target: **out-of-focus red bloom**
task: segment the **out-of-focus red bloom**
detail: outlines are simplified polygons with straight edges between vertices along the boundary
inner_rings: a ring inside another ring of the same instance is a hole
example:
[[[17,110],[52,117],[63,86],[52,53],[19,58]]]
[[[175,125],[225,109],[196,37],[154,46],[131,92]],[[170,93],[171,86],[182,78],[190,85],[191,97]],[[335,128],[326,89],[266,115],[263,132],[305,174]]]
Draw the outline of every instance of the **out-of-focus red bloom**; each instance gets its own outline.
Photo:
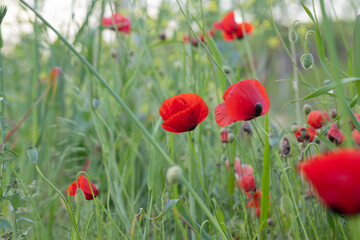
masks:
[[[310,112],[307,118],[307,123],[314,128],[319,129],[317,128],[321,128],[327,121],[330,121],[330,118],[328,114],[324,112],[317,110]]]
[[[190,42],[190,36],[189,35],[185,35],[183,38],[183,41],[186,42]]]
[[[108,18],[104,17],[102,19],[102,25],[105,27],[107,27],[113,30],[115,30],[114,26],[116,26],[116,28],[117,30],[125,33],[125,34],[129,34],[131,29],[131,20],[117,13],[116,13],[112,15],[113,16]]]
[[[239,176],[237,177],[241,177],[248,174],[253,174],[254,170],[252,166],[248,164],[241,164],[241,162],[239,158],[237,157],[236,156],[234,166],[236,174]],[[226,169],[229,170],[229,162],[230,161],[226,160]]]
[[[312,142],[317,133],[316,129],[315,129],[311,127],[306,128],[304,127],[299,127],[297,132],[294,133],[295,137],[299,142],[303,142],[305,140],[309,142]]]
[[[355,116],[358,122],[360,122],[360,114],[356,113],[354,113]],[[355,129],[354,123],[353,125],[352,122],[350,118],[348,116],[349,123],[351,124],[351,128],[354,129]]]
[[[360,145],[360,134],[357,129],[354,129],[351,134],[352,136],[352,137],[357,145]]]
[[[250,34],[253,30],[253,26],[251,23],[245,22],[239,24],[235,22],[234,13],[235,12],[231,11],[219,22],[215,22],[213,25],[214,29],[221,30],[223,31],[223,36],[224,40],[228,41],[232,41],[236,38],[239,39],[243,38],[244,34]]]
[[[260,215],[260,208],[261,194],[261,190],[259,189],[254,193],[252,194],[248,192],[246,192],[246,195],[249,200],[247,203],[247,207],[251,207],[255,208],[255,214],[258,218]],[[271,199],[271,195],[269,193],[269,199]]]
[[[334,211],[343,214],[355,214],[360,213],[360,174],[359,176],[360,168],[360,150],[358,149],[345,148],[341,149],[337,148],[335,151],[322,154],[304,161],[298,166],[298,169],[301,173],[312,185],[316,190],[318,194],[325,204]]]
[[[270,107],[270,102],[267,94],[265,89],[260,82],[254,79],[246,79],[230,86],[225,92],[223,96],[224,102],[223,104],[219,104],[215,109],[215,120],[220,127],[223,127],[231,124],[237,121],[246,120],[250,120],[256,117],[263,115],[267,113]]]
[[[209,36],[214,37],[215,34],[213,30],[210,30],[205,33],[208,37]],[[202,42],[204,42],[205,38],[203,34],[200,34],[199,37]]]
[[[259,219],[260,217],[261,211],[260,207],[258,208],[256,208],[255,210],[255,214]]]
[[[167,131],[176,133],[180,133],[194,130],[198,124],[202,122],[206,118],[208,114],[208,108],[206,104],[201,97],[196,94],[192,93],[187,93],[183,94],[180,94],[164,101],[161,106],[159,110],[159,114],[165,122],[161,126]]]
[[[336,144],[341,144],[345,140],[346,136],[340,131],[335,123],[334,122],[331,126],[331,127],[328,132],[328,135],[327,135],[330,141]]]
[[[87,178],[82,175],[80,175],[77,181],[78,181],[78,185],[79,187],[83,192],[85,196],[86,200],[92,200],[93,198],[92,194]],[[77,189],[76,180],[67,188],[66,193],[67,195],[71,194],[70,195],[75,197],[76,191]],[[98,194],[98,190],[91,182],[91,187],[93,191],[95,198]]]
[[[221,137],[221,142],[224,143],[228,143],[228,137],[229,133],[227,129],[226,128],[222,128],[220,133]]]
[[[194,37],[190,38],[190,36],[189,35],[185,35],[183,38],[183,41],[186,42],[190,42],[191,39],[191,43],[194,47],[197,47],[199,43],[197,39],[197,38]],[[206,35],[209,36],[213,37],[214,35],[214,31],[212,30],[210,30],[206,32]],[[203,34],[202,34],[198,35],[198,36],[202,42],[205,42],[205,38]]]
[[[254,174],[247,174],[242,177],[240,182],[239,184],[242,189],[246,191],[244,192],[255,192],[256,190],[256,184],[255,179],[253,175]]]

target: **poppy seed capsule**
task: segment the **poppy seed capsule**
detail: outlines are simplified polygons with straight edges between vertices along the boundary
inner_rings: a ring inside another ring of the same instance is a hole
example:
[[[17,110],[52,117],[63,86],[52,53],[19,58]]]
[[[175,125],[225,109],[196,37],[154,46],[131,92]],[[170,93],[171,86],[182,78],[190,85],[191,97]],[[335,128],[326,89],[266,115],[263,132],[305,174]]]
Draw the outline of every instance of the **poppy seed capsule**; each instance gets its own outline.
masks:
[[[300,58],[301,63],[304,69],[307,70],[311,68],[314,62],[314,59],[311,53],[307,53],[307,54],[302,55]]]
[[[79,188],[77,190],[76,188],[75,199],[75,200],[78,206],[83,206],[85,203],[85,195],[83,191]]]
[[[175,184],[180,181],[180,179],[182,174],[182,170],[179,166],[175,165],[176,166],[172,166],[167,170],[166,177],[167,182],[171,185]]]
[[[288,139],[289,138],[284,137],[282,140],[281,145],[281,150],[284,156],[287,156],[290,152],[290,143]]]
[[[303,110],[306,115],[308,115],[312,110],[312,106],[310,104],[306,104],[303,106]]]

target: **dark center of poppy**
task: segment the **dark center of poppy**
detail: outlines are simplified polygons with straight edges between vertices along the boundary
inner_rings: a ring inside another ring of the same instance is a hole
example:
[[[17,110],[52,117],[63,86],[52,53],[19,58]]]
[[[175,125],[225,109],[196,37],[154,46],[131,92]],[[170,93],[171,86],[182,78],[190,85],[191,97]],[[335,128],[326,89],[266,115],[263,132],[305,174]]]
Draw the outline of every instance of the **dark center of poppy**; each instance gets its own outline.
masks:
[[[262,111],[262,104],[260,103],[256,103],[255,108],[255,112],[254,117],[256,117],[260,116],[260,115]]]
[[[188,131],[190,131],[194,130],[197,126],[197,125],[190,127]]]

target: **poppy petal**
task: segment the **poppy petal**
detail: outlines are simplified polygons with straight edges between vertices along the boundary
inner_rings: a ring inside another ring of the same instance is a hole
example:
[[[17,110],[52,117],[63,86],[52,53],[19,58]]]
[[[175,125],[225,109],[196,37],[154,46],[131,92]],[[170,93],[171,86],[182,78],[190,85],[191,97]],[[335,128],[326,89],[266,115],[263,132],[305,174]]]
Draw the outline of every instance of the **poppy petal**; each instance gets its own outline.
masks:
[[[250,34],[253,30],[253,26],[252,24],[247,22],[243,22],[243,23],[238,24],[238,27],[236,33],[235,31],[235,35],[240,39],[243,38],[244,34],[243,29],[244,27],[245,33]]]
[[[221,25],[221,29],[225,31],[226,32],[233,32],[237,30],[238,26],[236,22],[235,21],[234,15],[234,11],[230,11],[232,12],[227,13],[223,19],[222,18]]]
[[[225,106],[227,113],[231,119],[236,121],[253,119],[255,117],[263,115],[267,113],[270,107],[270,102],[267,94],[265,88],[261,84],[261,83],[254,79],[246,79],[235,84],[235,85],[227,96],[225,102]]]
[[[325,204],[333,210],[343,214],[356,214],[360,212],[360,174],[359,176],[360,168],[360,153],[359,149],[338,149],[333,152],[325,153],[305,161],[298,167],[299,171],[303,174],[306,179],[310,181]]]
[[[232,41],[236,38],[234,38],[234,34],[230,33],[224,31],[223,33],[223,37],[225,41]]]
[[[226,109],[225,108],[225,104],[223,103],[224,104],[219,104],[215,109],[215,120],[217,124],[221,127],[224,127],[229,125],[235,122],[235,121],[232,120],[227,113]]]

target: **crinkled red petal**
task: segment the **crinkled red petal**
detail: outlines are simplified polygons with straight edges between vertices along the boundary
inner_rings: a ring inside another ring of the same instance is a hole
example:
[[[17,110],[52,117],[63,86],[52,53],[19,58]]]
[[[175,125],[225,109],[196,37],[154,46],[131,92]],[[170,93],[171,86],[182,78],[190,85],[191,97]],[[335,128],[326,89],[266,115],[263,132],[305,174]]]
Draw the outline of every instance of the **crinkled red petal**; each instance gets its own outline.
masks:
[[[312,158],[299,165],[299,170],[311,183],[317,191],[317,192],[326,205],[335,211],[344,214],[356,214],[360,212],[360,174],[359,176],[360,168],[360,149],[338,149],[338,150]]]
[[[78,180],[79,187],[84,193],[86,199],[89,200],[93,199],[92,193],[90,188],[89,183],[87,178],[81,175],[80,176]],[[90,183],[91,185],[92,190],[93,190],[95,198],[98,194],[98,190],[95,186],[94,184]]]
[[[217,124],[221,127],[224,127],[229,125],[235,122],[235,121],[231,119],[227,113],[225,108],[225,104],[223,103],[224,104],[219,104],[215,109],[215,120]]]
[[[246,79],[235,84],[235,85],[227,96],[225,102],[225,108],[227,113],[229,117],[235,121],[245,120],[249,120],[255,118],[255,108],[256,104],[260,103],[262,107],[262,110],[259,116],[263,115],[267,113],[270,107],[270,102],[267,94],[265,89],[260,82],[254,79]]]
[[[247,22],[245,22],[238,24],[237,32],[236,30],[235,32],[235,36],[236,34],[237,38],[241,38],[245,35],[244,34],[243,28],[244,28],[246,33],[249,34],[253,31],[253,26],[252,24]]]
[[[232,41],[236,38],[234,38],[234,34],[233,33],[225,32],[224,30],[223,35],[223,37],[225,41]]]
[[[227,13],[223,19],[222,18],[221,25],[221,29],[225,31],[226,32],[235,32],[237,30],[238,26],[236,22],[235,23],[234,12],[232,11],[228,13]]]

